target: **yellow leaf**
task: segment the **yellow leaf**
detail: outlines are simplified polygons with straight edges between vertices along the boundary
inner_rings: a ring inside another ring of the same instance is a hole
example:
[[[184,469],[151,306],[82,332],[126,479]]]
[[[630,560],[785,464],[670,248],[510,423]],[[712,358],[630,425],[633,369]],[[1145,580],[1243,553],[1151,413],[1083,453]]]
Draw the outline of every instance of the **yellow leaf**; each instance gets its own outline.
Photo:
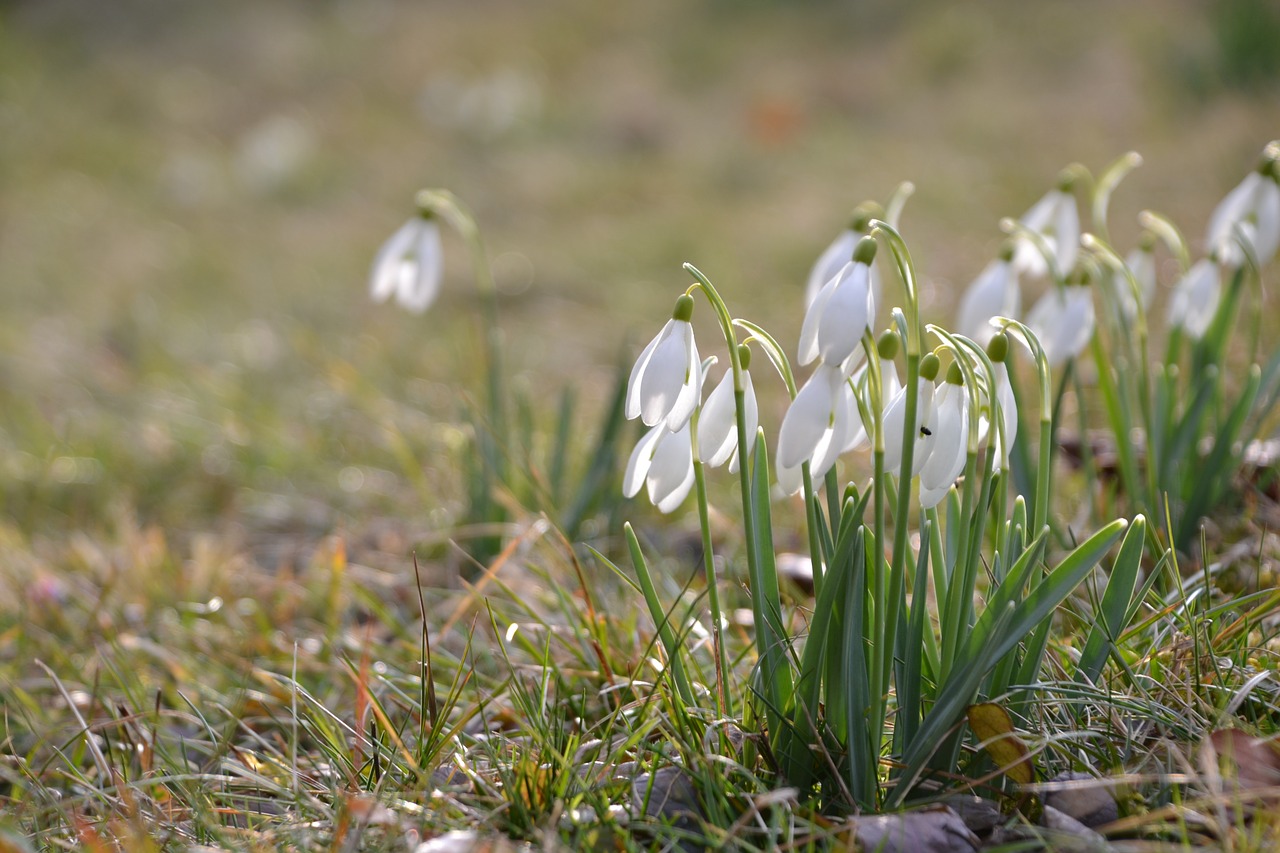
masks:
[[[982,703],[969,706],[967,714],[970,727],[982,746],[1006,776],[1018,783],[1027,784],[1033,782],[1033,770],[1028,749],[1015,733],[1011,719],[1005,709],[995,703]]]

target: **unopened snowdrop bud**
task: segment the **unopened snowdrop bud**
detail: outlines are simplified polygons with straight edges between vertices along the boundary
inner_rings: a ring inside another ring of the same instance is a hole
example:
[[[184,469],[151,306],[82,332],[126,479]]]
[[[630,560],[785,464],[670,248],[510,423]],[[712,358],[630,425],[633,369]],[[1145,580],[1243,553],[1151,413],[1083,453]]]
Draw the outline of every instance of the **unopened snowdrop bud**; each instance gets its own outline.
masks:
[[[824,363],[834,365],[844,362],[860,343],[863,332],[869,329],[874,315],[874,300],[870,287],[870,265],[875,258],[875,238],[863,237],[855,248],[853,258],[825,285],[809,307],[801,331],[799,354],[800,364],[808,364],[820,355]]]
[[[671,319],[643,351],[630,374],[625,405],[626,418],[632,419],[639,417],[649,427],[665,421],[668,431],[676,431],[688,421],[699,401],[701,385],[701,366],[690,322],[694,303],[692,297],[686,294],[678,299]]]
[[[1038,201],[1021,219],[1021,225],[1040,236],[1052,257],[1058,274],[1064,276],[1074,267],[1080,236],[1079,214],[1073,192],[1074,174],[1068,169],[1060,174],[1057,186]],[[1019,239],[1014,264],[1019,273],[1033,278],[1043,276],[1050,270],[1041,248],[1025,236]]]
[[[915,447],[913,452],[912,475],[918,474],[926,460],[925,448],[921,441],[922,434],[921,429],[929,420],[934,396],[934,383],[941,365],[936,355],[928,353],[921,359],[917,387],[917,407],[915,421],[912,427],[912,434],[916,436]],[[903,435],[906,418],[906,396],[909,389],[904,385],[893,397],[886,408],[883,419],[885,449],[884,464],[887,471],[896,473],[901,466],[903,450]]]
[[[921,505],[927,508],[935,506],[947,492],[964,468],[967,447],[969,396],[959,364],[953,362],[948,371],[946,380],[935,396],[928,421],[921,437],[925,461],[919,472]]]
[[[890,361],[896,358],[901,346],[901,339],[896,331],[889,329],[882,333],[877,340],[877,351],[879,356],[882,361]]]
[[[996,332],[989,322],[992,317],[1001,316],[1017,319],[1021,308],[1021,297],[1018,281],[1018,271],[1013,262],[1016,251],[1016,244],[1010,240],[1002,248],[999,257],[988,264],[970,285],[963,296],[959,306],[956,330],[984,346]]]
[[[698,423],[698,444],[700,461],[711,467],[717,467],[732,459],[736,460],[735,453],[739,439],[737,429],[733,373],[730,369],[709,395],[700,412]],[[750,349],[745,345],[739,345],[738,349],[742,372],[747,454],[753,449],[758,425],[758,408],[749,367],[750,361]]]
[[[1259,264],[1264,266],[1275,256],[1280,245],[1280,168],[1277,164],[1277,145],[1273,143],[1264,151],[1263,162],[1222,200],[1211,215],[1206,234],[1206,251],[1217,256],[1220,262],[1231,268],[1237,268],[1245,262],[1245,256],[1239,242],[1241,236],[1248,241]]]
[[[1078,357],[1093,336],[1095,325],[1095,316],[1091,288],[1086,284],[1069,284],[1063,287],[1052,287],[1028,313],[1026,324],[1033,331],[1040,342],[1050,367],[1056,368],[1070,359]]]
[[[994,471],[1008,469],[1010,449],[1016,438],[1019,423],[1016,402],[1006,363],[1009,350],[1009,341],[1006,333],[1000,331],[987,346],[987,353],[992,363],[995,380],[995,384],[991,396],[995,410],[991,413],[993,421],[998,418],[1003,427],[1003,433],[997,428],[995,434],[996,449]]]
[[[435,299],[439,291],[443,272],[443,253],[439,225],[433,213],[425,209],[403,224],[383,245],[375,256],[370,277],[370,292],[373,300],[380,303],[392,298],[405,308],[414,313],[423,313]]]
[[[623,495],[629,498],[634,497],[647,484],[650,501],[663,513],[670,513],[684,501],[695,481],[690,426],[687,421],[678,431],[670,432],[662,422],[649,431],[635,447],[628,461],[623,480]]]
[[[1198,340],[1205,334],[1217,310],[1221,297],[1221,284],[1219,266],[1213,259],[1205,258],[1194,264],[1175,286],[1167,311],[1167,320],[1170,327],[1181,328],[1191,338]]]
[[[885,217],[884,211],[877,203],[868,201],[861,204],[853,211],[849,224],[822,253],[811,269],[806,286],[805,303],[806,308],[810,305],[826,283],[838,274],[851,257],[860,237],[868,233],[872,219]],[[878,299],[878,274],[872,266],[871,275],[872,290]]]
[[[1143,310],[1148,310],[1154,297],[1156,282],[1156,266],[1154,252],[1157,237],[1149,232],[1144,232],[1138,246],[1128,254],[1124,262],[1137,286]],[[1112,280],[1115,284],[1115,293],[1118,305],[1127,321],[1131,322],[1136,318],[1138,305],[1128,281],[1120,274],[1112,274]]]

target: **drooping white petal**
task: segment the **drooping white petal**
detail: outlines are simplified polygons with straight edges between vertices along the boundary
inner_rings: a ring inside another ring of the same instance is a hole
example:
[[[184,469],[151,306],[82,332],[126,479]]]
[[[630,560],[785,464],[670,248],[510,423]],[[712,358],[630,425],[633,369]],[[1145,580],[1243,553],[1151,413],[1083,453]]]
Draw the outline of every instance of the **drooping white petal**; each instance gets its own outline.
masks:
[[[803,471],[800,465],[789,468],[780,465],[776,466],[777,486],[779,492],[783,495],[788,496],[793,495],[800,491],[803,486]]]
[[[414,217],[398,228],[376,253],[370,276],[370,296],[376,302],[383,302],[397,292],[397,284],[402,263],[414,244],[420,217]]]
[[[1016,269],[1010,261],[995,259],[984,268],[970,285],[962,298],[957,315],[956,330],[984,346],[991,340],[997,330],[988,322],[993,316],[1003,316],[1018,319],[1021,301]]]
[[[1142,306],[1144,311],[1148,310],[1154,297],[1156,282],[1156,265],[1153,251],[1136,248],[1126,256],[1125,264],[1138,288]],[[1132,322],[1137,317],[1137,305],[1130,284],[1122,274],[1116,274],[1111,277],[1115,287],[1116,299],[1126,320]]]
[[[674,431],[687,424],[701,400],[703,373],[703,365],[698,353],[691,323],[678,321],[677,332],[683,343],[687,368],[684,374],[683,381],[675,402],[666,420],[669,429]]]
[[[919,473],[921,504],[927,508],[935,506],[963,470],[966,458],[968,421],[968,393],[964,386],[945,382],[941,390],[937,392],[927,426],[927,434],[922,436],[926,460]]]
[[[886,471],[897,474],[901,466],[903,451],[903,432],[906,419],[906,399],[908,388],[904,385],[893,397],[886,408],[883,419],[885,450],[884,464]],[[911,433],[916,436],[911,475],[918,474],[927,459],[921,440],[920,426],[928,421],[931,411],[935,385],[930,381],[919,378],[917,388],[918,401],[915,422]]]
[[[858,411],[853,389],[848,381],[841,381],[833,390],[833,400],[831,429],[819,442],[815,449],[811,465],[811,474],[815,479],[824,477],[853,438],[857,431],[862,428],[862,421]]]
[[[722,379],[713,390],[703,405],[699,415],[698,430],[698,444],[700,460],[710,467],[717,467],[734,458],[738,440],[732,370],[727,370]],[[758,409],[750,372],[744,371],[743,376],[745,425],[747,433],[747,448],[748,455],[753,447],[758,425]]]
[[[822,253],[811,269],[806,286],[805,305],[809,306],[825,284],[833,278],[851,259],[859,237],[853,230],[847,229],[838,235]]]
[[[699,400],[701,369],[691,326],[687,321],[671,319],[644,350],[634,366],[629,379],[625,411],[628,418],[639,416],[650,427],[665,419],[670,430],[675,430],[688,421]]]
[[[1193,339],[1199,340],[1207,330],[1217,310],[1221,297],[1221,285],[1218,265],[1206,257],[1194,264],[1176,285],[1167,310],[1167,321],[1171,327],[1180,327]]]
[[[1095,317],[1091,293],[1088,287],[1070,286],[1061,288],[1053,287],[1041,298],[1028,314],[1025,324],[1035,333],[1044,351],[1050,367],[1058,367],[1069,359],[1077,357],[1092,338],[1095,325]]]
[[[1074,267],[1080,236],[1079,215],[1073,195],[1060,189],[1054,189],[1041,198],[1021,219],[1022,226],[1041,235],[1053,258],[1058,274],[1064,276]],[[1017,248],[1013,262],[1020,273],[1033,278],[1045,275],[1048,271],[1047,262],[1039,247],[1025,236],[1017,239]]]
[[[654,351],[659,343],[670,333],[669,328],[674,321],[669,321],[658,334],[644,348],[634,364],[629,377],[624,409],[624,413],[627,419],[633,419],[640,416],[642,411],[641,398],[641,380]]]
[[[665,432],[660,438],[653,452],[653,458],[646,480],[650,500],[661,513],[669,513],[680,505],[688,494],[695,480],[690,429],[687,421],[677,432]]]
[[[819,353],[826,364],[838,364],[845,361],[859,346],[863,333],[869,329],[871,317],[874,307],[871,302],[869,268],[866,264],[851,262],[843,267],[837,277],[836,283],[824,305],[818,328],[817,339]]]
[[[658,442],[667,431],[664,424],[660,424],[646,432],[634,448],[630,456],[624,473],[622,490],[625,497],[631,498],[638,494],[648,475],[653,460],[654,452]]]
[[[402,278],[398,296],[400,304],[414,313],[422,313],[430,306],[438,294],[443,271],[443,254],[440,230],[435,220],[422,220],[414,251],[416,256],[416,266],[413,276]]]
[[[802,387],[788,409],[779,432],[777,459],[778,468],[796,468],[813,457],[820,441],[829,435],[833,425],[834,413],[833,387],[843,379],[836,367],[823,363]]]
[[[807,309],[800,334],[798,350],[798,361],[800,365],[807,365],[819,356],[819,331],[826,305],[840,280],[840,276],[838,272],[821,289]]]
[[[1280,246],[1280,186],[1268,176],[1254,171],[1224,197],[1212,214],[1206,232],[1206,249],[1229,267],[1236,267],[1244,263],[1244,254],[1237,240],[1236,228],[1241,227],[1252,245],[1260,264],[1267,264]]]
[[[1003,433],[997,431],[995,438],[996,448],[994,471],[1008,469],[1010,449],[1016,438],[1019,422],[1015,397],[1008,373],[1007,366],[1003,361],[993,363],[996,380],[994,396],[1003,426]]]

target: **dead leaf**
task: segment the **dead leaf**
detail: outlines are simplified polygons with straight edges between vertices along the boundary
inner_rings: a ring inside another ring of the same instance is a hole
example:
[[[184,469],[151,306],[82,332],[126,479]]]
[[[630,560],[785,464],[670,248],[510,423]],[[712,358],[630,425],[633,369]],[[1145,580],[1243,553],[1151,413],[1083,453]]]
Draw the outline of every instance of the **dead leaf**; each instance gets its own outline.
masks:
[[[1005,709],[995,703],[982,703],[969,706],[967,714],[970,727],[987,753],[1007,777],[1020,784],[1031,784],[1034,773],[1028,748],[1016,735],[1011,719]]]

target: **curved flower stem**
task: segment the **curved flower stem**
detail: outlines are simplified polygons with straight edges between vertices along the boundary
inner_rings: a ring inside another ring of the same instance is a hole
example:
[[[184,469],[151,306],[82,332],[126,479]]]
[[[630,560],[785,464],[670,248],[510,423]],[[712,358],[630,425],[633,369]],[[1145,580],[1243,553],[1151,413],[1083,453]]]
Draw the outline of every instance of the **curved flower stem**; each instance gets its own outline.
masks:
[[[1048,523],[1048,508],[1051,482],[1054,403],[1050,369],[1042,347],[1034,333],[1021,322],[1008,318],[996,318],[1002,328],[1016,330],[1018,338],[1030,351],[1036,364],[1040,397],[1039,457],[1037,463],[1036,493],[1032,510],[1033,516],[1033,526],[1029,529],[1036,531],[1042,530]]]

